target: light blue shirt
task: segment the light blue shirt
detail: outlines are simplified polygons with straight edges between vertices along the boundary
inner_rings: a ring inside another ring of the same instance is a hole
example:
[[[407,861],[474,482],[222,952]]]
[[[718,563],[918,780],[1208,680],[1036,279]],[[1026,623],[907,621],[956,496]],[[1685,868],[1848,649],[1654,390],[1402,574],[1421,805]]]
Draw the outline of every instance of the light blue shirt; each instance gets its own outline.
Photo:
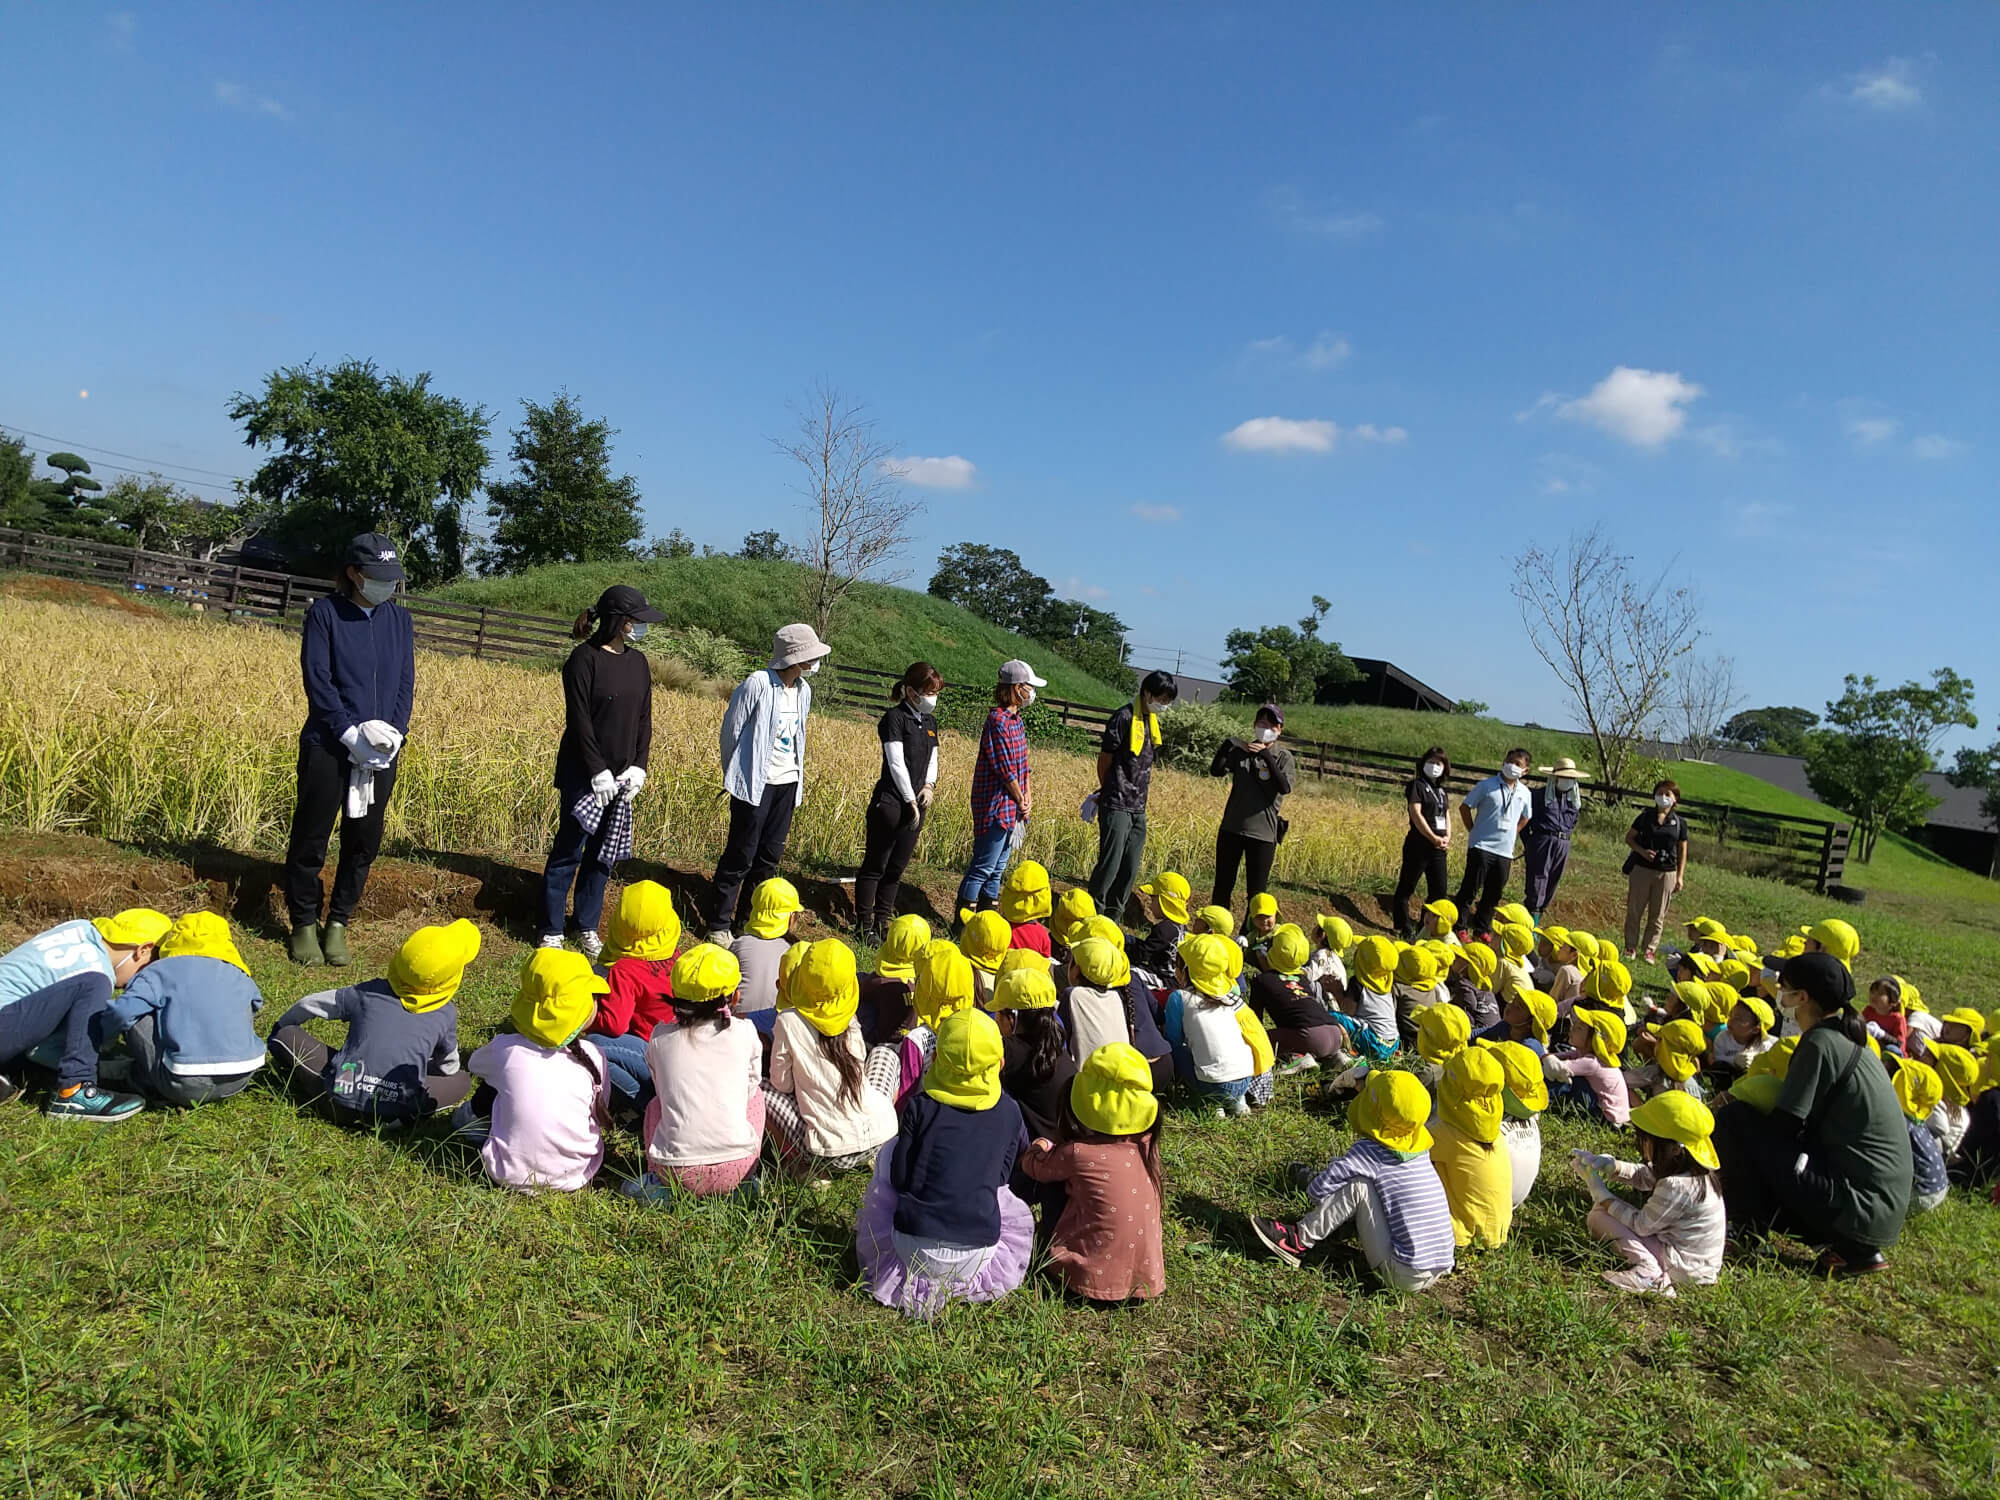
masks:
[[[41,933],[0,958],[0,1008],[80,974],[100,974],[115,985],[114,968],[109,949],[92,922],[77,919]]]
[[[720,759],[726,791],[735,800],[755,804],[762,800],[776,744],[781,683],[777,672],[767,669],[752,674],[735,689],[723,718],[719,738]],[[797,685],[797,718],[793,748],[799,801],[803,799],[808,718],[812,694],[807,675],[802,674]]]
[[[1472,809],[1475,816],[1469,839],[1470,847],[1511,859],[1515,853],[1518,827],[1531,814],[1531,793],[1524,777],[1509,783],[1498,773],[1476,784],[1467,794],[1463,805]]]

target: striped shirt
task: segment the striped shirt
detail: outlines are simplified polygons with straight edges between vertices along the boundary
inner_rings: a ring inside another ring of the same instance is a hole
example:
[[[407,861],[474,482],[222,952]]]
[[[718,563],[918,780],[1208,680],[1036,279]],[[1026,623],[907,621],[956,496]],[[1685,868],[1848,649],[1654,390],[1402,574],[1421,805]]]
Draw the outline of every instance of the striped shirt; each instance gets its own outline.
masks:
[[[1372,1182],[1389,1230],[1393,1258],[1417,1271],[1449,1271],[1454,1264],[1455,1241],[1448,1202],[1440,1179],[1428,1155],[1420,1153],[1406,1159],[1371,1138],[1362,1138],[1314,1178],[1306,1191],[1316,1202],[1330,1195],[1337,1186],[1350,1181]]]
[[[975,835],[986,834],[997,828],[1011,830],[1022,819],[1020,806],[1008,789],[1009,780],[1025,788],[1029,768],[1024,726],[1019,715],[996,707],[988,714],[971,783],[970,799]]]
[[[1929,1197],[1946,1191],[1949,1185],[1945,1160],[1937,1137],[1921,1122],[1906,1119],[1913,1163],[1913,1192],[1918,1197]]]

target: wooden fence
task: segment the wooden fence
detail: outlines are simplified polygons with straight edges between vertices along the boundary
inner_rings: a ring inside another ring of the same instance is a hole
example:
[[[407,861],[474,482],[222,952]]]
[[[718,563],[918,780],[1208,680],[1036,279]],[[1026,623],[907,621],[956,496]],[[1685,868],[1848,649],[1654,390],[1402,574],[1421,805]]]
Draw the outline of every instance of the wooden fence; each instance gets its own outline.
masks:
[[[284,624],[332,589],[332,581],[0,527],[0,565],[166,598],[237,620]],[[1850,828],[1844,823],[1684,800],[1678,807],[1697,839],[1737,855],[1758,870],[1823,893],[1843,880]],[[572,644],[569,620],[404,593],[398,600],[413,613],[417,643],[431,650],[495,659],[545,659],[567,653]],[[1296,738],[1289,743],[1301,772],[1386,787],[1401,787],[1414,773],[1413,757]],[[1117,708],[1042,696],[1064,726],[1100,732]],[[1586,781],[1581,788],[1591,802],[1615,809],[1628,804],[1650,805],[1650,794]],[[831,689],[848,680],[873,684],[885,699],[898,674],[839,665]],[[1447,783],[1457,792],[1467,789],[1495,769],[1455,765]]]

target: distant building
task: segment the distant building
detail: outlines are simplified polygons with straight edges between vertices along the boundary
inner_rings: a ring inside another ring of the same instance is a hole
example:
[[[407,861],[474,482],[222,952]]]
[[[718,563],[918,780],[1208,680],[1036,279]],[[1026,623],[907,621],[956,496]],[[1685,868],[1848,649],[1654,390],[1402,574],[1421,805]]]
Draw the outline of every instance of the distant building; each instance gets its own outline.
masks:
[[[1449,713],[1455,709],[1455,701],[1385,660],[1350,656],[1350,660],[1362,675],[1360,679],[1334,690],[1329,702],[1363,704],[1403,709]]]
[[[1178,690],[1177,703],[1212,704],[1220,701],[1229,689],[1228,683],[1182,674],[1174,674]]]

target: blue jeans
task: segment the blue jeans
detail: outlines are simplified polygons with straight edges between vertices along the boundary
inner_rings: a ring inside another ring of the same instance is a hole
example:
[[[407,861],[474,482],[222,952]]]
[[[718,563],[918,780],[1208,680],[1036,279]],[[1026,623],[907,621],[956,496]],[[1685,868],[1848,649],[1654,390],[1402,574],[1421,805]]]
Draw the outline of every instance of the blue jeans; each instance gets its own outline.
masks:
[[[0,1008],[0,1065],[25,1055],[47,1037],[61,1036],[62,1050],[56,1073],[59,1088],[97,1082],[98,1047],[92,1024],[112,1000],[112,980],[100,973],[83,973],[70,976]]]
[[[1596,1093],[1584,1079],[1572,1078],[1549,1088],[1551,1109],[1557,1112],[1577,1115],[1606,1124],[1612,1123],[1604,1113]]]
[[[588,834],[569,811],[577,799],[589,788],[585,785],[558,788],[559,828],[545,865],[543,934],[559,934],[565,930],[565,911],[573,883],[575,890],[574,912],[577,929],[587,932],[596,930],[600,923],[610,870],[597,858],[609,820],[600,823],[599,834]]]
[[[1257,1081],[1256,1077],[1247,1077],[1243,1079],[1219,1082],[1208,1082],[1188,1079],[1191,1092],[1196,1098],[1221,1102],[1231,1102],[1244,1096]]]
[[[609,1086],[620,1108],[642,1111],[653,1096],[654,1090],[646,1055],[646,1039],[630,1034],[614,1037],[592,1033],[586,1038],[605,1055]]]
[[[1012,849],[1012,829],[996,826],[975,836],[971,863],[957,895],[960,908],[973,907],[978,901],[997,902],[1002,880]]]

